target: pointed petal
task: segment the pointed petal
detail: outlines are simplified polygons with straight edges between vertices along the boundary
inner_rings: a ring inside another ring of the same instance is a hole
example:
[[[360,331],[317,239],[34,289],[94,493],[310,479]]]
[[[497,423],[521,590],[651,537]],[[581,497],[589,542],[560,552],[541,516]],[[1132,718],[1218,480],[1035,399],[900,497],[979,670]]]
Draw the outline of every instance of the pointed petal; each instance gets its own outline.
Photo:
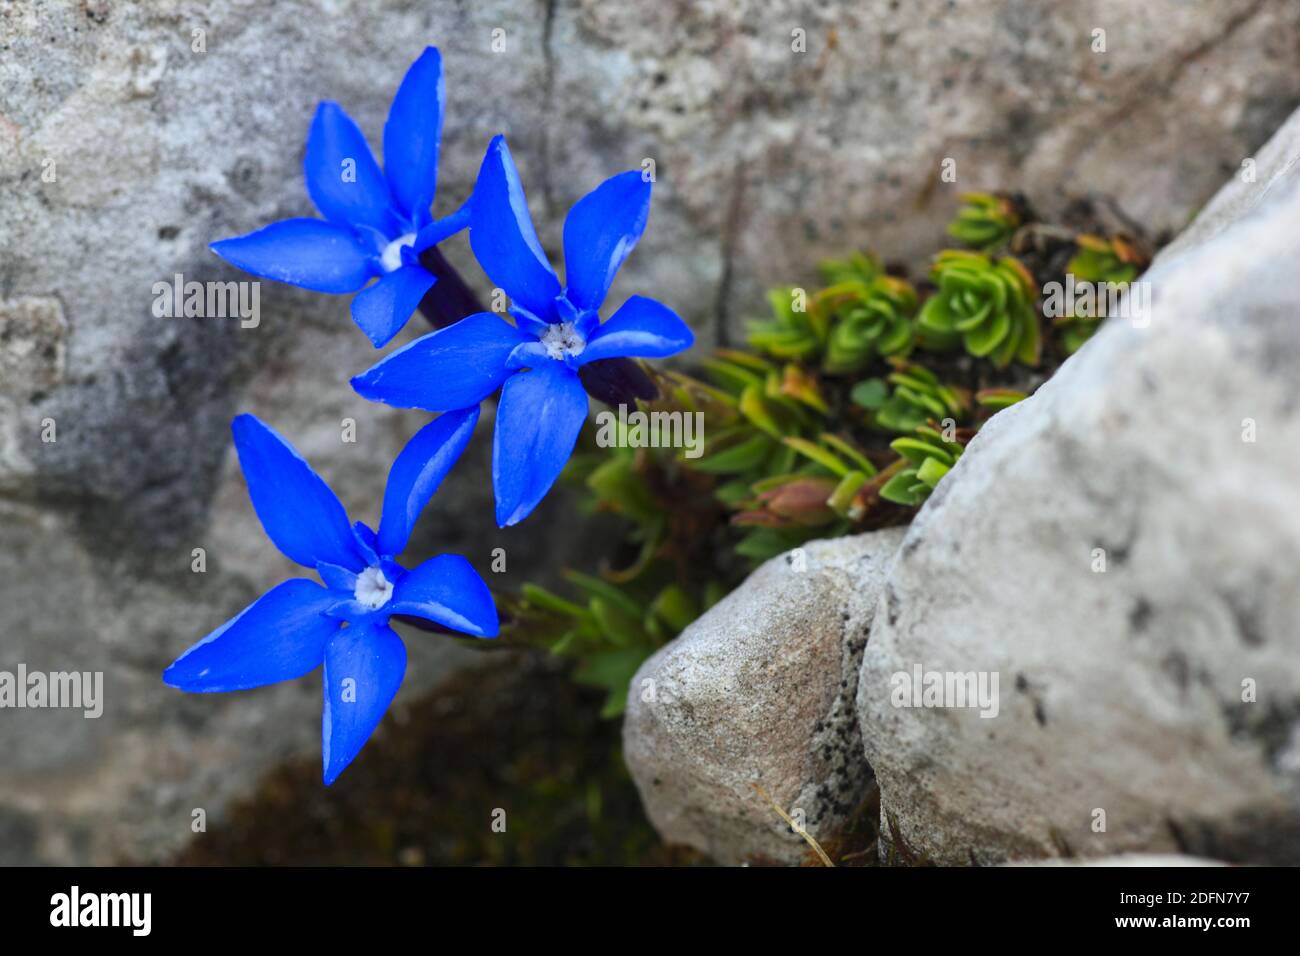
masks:
[[[339,622],[323,616],[324,610],[339,598],[311,580],[291,579],[265,593],[246,609],[187,650],[163,674],[164,683],[187,692],[218,692],[240,690],[294,679],[312,671],[322,663],[327,642],[338,629]]]
[[[441,57],[437,48],[428,46],[408,70],[399,87],[390,108],[384,129],[383,144],[385,172],[396,208],[418,227],[427,223],[435,193],[444,100]]]
[[[502,527],[513,525],[527,516],[545,496],[569,459],[587,413],[587,398],[577,374],[560,362],[546,361],[529,371],[515,373],[505,382],[499,403],[494,437],[493,468],[497,524]]]
[[[326,293],[347,293],[362,288],[372,274],[371,251],[347,228],[316,219],[299,218],[280,221],[248,234],[214,242],[209,248],[228,262],[256,276]]]
[[[401,684],[406,668],[406,650],[400,638],[388,625],[371,621],[342,629],[329,643],[325,650],[322,750],[324,783],[330,786],[359,753],[379,723]]]
[[[317,109],[310,129],[304,161],[304,170],[308,193],[323,216],[334,223],[373,228],[386,236],[395,236],[399,224],[390,209],[391,202],[388,186],[364,136],[356,124],[337,103],[323,101]]]
[[[379,559],[377,551],[377,534],[363,522],[358,521],[353,524],[353,533],[364,567],[373,566]]]
[[[471,206],[470,242],[474,253],[485,273],[515,301],[543,319],[552,315],[560,286],[537,237],[514,162],[503,136],[497,136],[491,141],[479,171]]]
[[[487,585],[466,559],[458,555],[440,555],[422,563],[399,581],[395,587],[391,607],[392,613],[412,615],[432,621],[460,632],[482,637],[496,637],[499,627],[497,612]]]
[[[633,170],[611,177],[576,203],[568,213],[564,228],[565,273],[568,299],[581,309],[598,309],[606,295],[618,269],[635,246],[644,231],[648,219],[652,185],[639,171]]]
[[[352,317],[376,348],[386,345],[401,329],[419,305],[422,298],[436,280],[432,274],[419,265],[406,265],[380,277],[379,281],[365,288],[354,297],[351,306]]]
[[[579,364],[616,357],[636,357],[655,358],[668,356],[689,348],[694,342],[694,335],[685,322],[670,309],[655,300],[640,296],[633,296],[626,301],[609,320],[597,328],[578,358]]]
[[[350,595],[354,592],[357,581],[357,572],[346,568],[320,561],[317,565],[316,570],[322,581],[329,590]]]
[[[446,412],[418,431],[400,452],[389,471],[378,538],[378,551],[387,558],[397,556],[404,550],[416,521],[446,475],[458,460],[472,436],[479,417],[479,406],[475,405],[470,408]]]
[[[321,562],[357,571],[365,567],[357,552],[354,536],[344,508],[332,491],[287,441],[253,415],[243,413],[231,422],[235,445],[253,506],[268,536],[280,551],[295,562],[313,569]]]
[[[426,335],[395,351],[368,370],[352,379],[353,388],[364,398],[397,407],[442,411],[465,408],[476,404],[496,390],[509,374],[506,363],[511,350],[530,338],[493,313],[485,312],[471,315],[448,327]]]

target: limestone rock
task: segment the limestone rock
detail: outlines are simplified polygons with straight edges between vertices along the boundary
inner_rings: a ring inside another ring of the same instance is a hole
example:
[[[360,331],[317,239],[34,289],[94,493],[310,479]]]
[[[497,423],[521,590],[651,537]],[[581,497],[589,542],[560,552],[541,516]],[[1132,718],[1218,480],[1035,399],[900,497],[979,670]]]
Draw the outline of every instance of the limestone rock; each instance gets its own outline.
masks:
[[[880,782],[883,814],[913,853],[938,862],[966,863],[1049,856],[1179,852],[1234,862],[1300,863],[1300,511],[1296,477],[1300,472],[1300,346],[1294,277],[1300,270],[1300,167],[1292,160],[1255,185],[1260,197],[1227,194],[1217,209],[1236,208],[1238,218],[1203,230],[1165,255],[1145,277],[1153,289],[1150,322],[1113,318],[1031,398],[999,414],[982,430],[912,523],[888,581],[864,657],[858,704],[867,756]],[[969,708],[895,706],[894,677],[919,665],[931,672],[1000,675],[1000,710],[988,720]],[[1299,115],[1278,136],[1295,146]]]
[[[650,818],[667,841],[692,845],[725,864],[761,860],[794,863],[810,851],[805,841],[785,824],[755,784],[817,839],[833,835],[858,806],[872,780],[863,758],[853,710],[857,670],[883,573],[903,533],[897,528],[813,543],[767,561],[741,585],[646,662],[632,680],[624,729],[624,753]]]

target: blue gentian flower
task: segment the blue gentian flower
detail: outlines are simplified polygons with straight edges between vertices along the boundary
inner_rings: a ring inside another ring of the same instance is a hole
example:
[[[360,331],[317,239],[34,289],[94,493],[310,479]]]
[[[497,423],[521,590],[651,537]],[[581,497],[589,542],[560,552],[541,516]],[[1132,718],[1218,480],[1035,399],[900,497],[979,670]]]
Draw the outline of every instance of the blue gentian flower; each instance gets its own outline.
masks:
[[[322,748],[324,781],[329,786],[358,754],[378,724],[402,681],[406,666],[405,644],[389,625],[391,615],[410,615],[471,636],[494,637],[499,620],[487,585],[461,555],[439,555],[408,571],[394,561],[404,549],[418,515],[468,443],[478,418],[478,408],[444,414],[416,433],[389,471],[378,534],[362,523],[350,524],[342,504],[326,484],[285,440],[254,416],[241,414],[232,424],[235,445],[254,509],[271,541],[290,559],[316,571],[324,586],[306,578],[294,578],[276,586],[181,655],[163,674],[164,683],[190,693],[241,690],[298,678],[324,664]]]
[[[567,287],[563,289],[537,238],[514,162],[502,136],[492,140],[478,175],[472,204],[470,242],[478,261],[491,280],[509,295],[515,326],[492,312],[476,313],[400,348],[351,382],[361,396],[397,407],[442,411],[473,406],[501,388],[494,438],[493,475],[497,524],[505,528],[525,518],[548,492],[569,458],[588,411],[588,400],[577,370],[588,363],[611,358],[666,357],[692,346],[694,334],[672,310],[648,297],[632,296],[603,325],[597,315],[616,273],[645,230],[652,185],[635,169],[612,177],[576,203],[567,215],[563,234]]]
[[[383,135],[384,169],[382,173],[359,127],[336,102],[319,104],[308,137],[304,165],[308,193],[324,219],[296,218],[277,222],[250,234],[213,243],[211,249],[232,264],[257,276],[325,293],[356,293],[351,306],[352,317],[377,348],[383,346],[401,329],[435,281],[435,276],[420,264],[419,255],[468,225],[468,207],[435,221],[429,212],[435,193],[444,96],[440,53],[429,46],[408,70],[392,102]]]

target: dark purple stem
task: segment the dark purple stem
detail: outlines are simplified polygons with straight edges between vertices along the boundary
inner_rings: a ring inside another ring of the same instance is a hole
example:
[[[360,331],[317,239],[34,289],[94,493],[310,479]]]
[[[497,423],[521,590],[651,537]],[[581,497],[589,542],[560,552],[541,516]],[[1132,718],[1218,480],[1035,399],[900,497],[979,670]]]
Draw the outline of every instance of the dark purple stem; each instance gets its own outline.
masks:
[[[487,311],[475,293],[435,245],[420,254],[420,263],[438,279],[420,303],[419,310],[436,329],[446,327],[472,314]]]

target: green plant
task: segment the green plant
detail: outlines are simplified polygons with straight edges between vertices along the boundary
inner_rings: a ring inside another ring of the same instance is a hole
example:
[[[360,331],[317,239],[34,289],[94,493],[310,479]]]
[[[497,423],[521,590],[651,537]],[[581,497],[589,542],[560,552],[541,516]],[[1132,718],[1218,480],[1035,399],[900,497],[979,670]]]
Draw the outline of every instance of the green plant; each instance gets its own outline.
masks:
[[[574,676],[577,682],[601,688],[607,694],[603,716],[618,716],[625,707],[628,686],[637,668],[653,651],[679,633],[706,608],[722,596],[718,585],[707,586],[699,598],[675,583],[653,586],[650,590],[621,587],[602,578],[574,571],[565,571],[564,578],[585,599],[581,602],[568,600],[540,586],[526,583],[519,598],[511,601],[507,609],[516,633],[526,635],[529,643],[544,647],[556,655],[575,658],[580,662]]]
[[[969,192],[961,195],[964,204],[953,221],[947,227],[947,234],[964,245],[986,252],[997,248],[1009,242],[1016,229],[1021,225],[1021,215],[1016,203],[1009,197],[1000,194]]]
[[[918,317],[918,324],[927,344],[940,348],[961,342],[968,353],[978,358],[988,358],[998,369],[1007,366],[1013,358],[1025,365],[1034,366],[1039,363],[1041,344],[1039,326],[1034,306],[1036,295],[1034,278],[1020,261],[1009,256],[994,261],[981,253],[945,249],[936,258],[931,275],[939,291],[925,302]]]
[[[773,358],[811,363],[821,360],[822,369],[830,375],[856,372],[878,356],[905,355],[914,345],[913,319],[919,298],[907,280],[886,274],[875,258],[859,253],[844,259],[825,262],[821,270],[828,286],[811,294],[799,287],[784,287],[768,293],[773,312],[772,318],[750,324],[748,340],[751,347]]]
[[[821,354],[825,344],[826,332],[824,317],[820,313],[809,310],[806,290],[796,287],[783,287],[769,291],[768,298],[773,314],[771,318],[750,323],[747,340],[754,349],[780,359],[810,360]]]
[[[1076,237],[1077,251],[1066,266],[1067,274],[1073,275],[1077,282],[1124,285],[1133,281],[1146,263],[1146,258],[1136,244],[1124,236],[1114,236],[1109,239],[1089,234],[1081,234]],[[1072,312],[1058,318],[1055,324],[1065,350],[1069,355],[1075,352],[1094,334],[1106,317],[1104,296],[1097,296],[1092,299],[1096,305],[1092,314],[1080,315]]]
[[[828,374],[837,375],[860,371],[874,358],[908,354],[914,344],[913,318],[918,304],[917,294],[910,284],[903,279],[881,273],[875,260],[859,255],[847,260],[827,263],[822,270],[831,285],[814,297],[814,307],[824,315],[828,331],[823,367]]]
[[[566,574],[572,598],[531,586],[507,604],[506,642],[528,643],[577,660],[576,678],[607,690],[607,715],[620,712],[630,678],[641,661],[742,580],[756,564],[810,540],[907,522],[953,466],[969,440],[991,415],[1027,397],[1059,361],[1061,349],[1043,346],[1035,309],[1036,289],[1060,273],[1063,253],[1083,230],[1030,222],[1018,226],[1026,238],[1016,258],[945,249],[933,260],[933,292],[884,271],[878,259],[863,252],[823,264],[823,288],[784,287],[769,293],[772,316],[749,325],[747,349],[718,349],[692,371],[651,372],[660,395],[641,410],[703,416],[707,441],[698,458],[672,447],[635,447],[620,426],[612,443],[575,452],[564,478],[583,490],[585,511],[616,515],[624,528],[596,574]],[[1008,242],[1024,208],[996,196],[969,200],[948,231],[963,242],[993,248]],[[1124,251],[1111,244],[1109,255],[1082,241],[1077,262],[1086,274],[1116,275],[1110,254],[1123,261]]]
[[[964,450],[964,443],[956,438],[948,441],[940,431],[928,425],[917,427],[913,435],[896,439],[890,445],[906,462],[880,490],[880,497],[903,505],[914,506],[921,504],[953,466]]]
[[[853,401],[867,409],[878,427],[891,431],[910,433],[930,419],[941,421],[948,417],[957,422],[964,421],[970,410],[970,392],[959,387],[943,384],[933,372],[918,364],[897,363],[896,370],[883,379],[877,378],[866,379],[854,386],[851,395]]]

